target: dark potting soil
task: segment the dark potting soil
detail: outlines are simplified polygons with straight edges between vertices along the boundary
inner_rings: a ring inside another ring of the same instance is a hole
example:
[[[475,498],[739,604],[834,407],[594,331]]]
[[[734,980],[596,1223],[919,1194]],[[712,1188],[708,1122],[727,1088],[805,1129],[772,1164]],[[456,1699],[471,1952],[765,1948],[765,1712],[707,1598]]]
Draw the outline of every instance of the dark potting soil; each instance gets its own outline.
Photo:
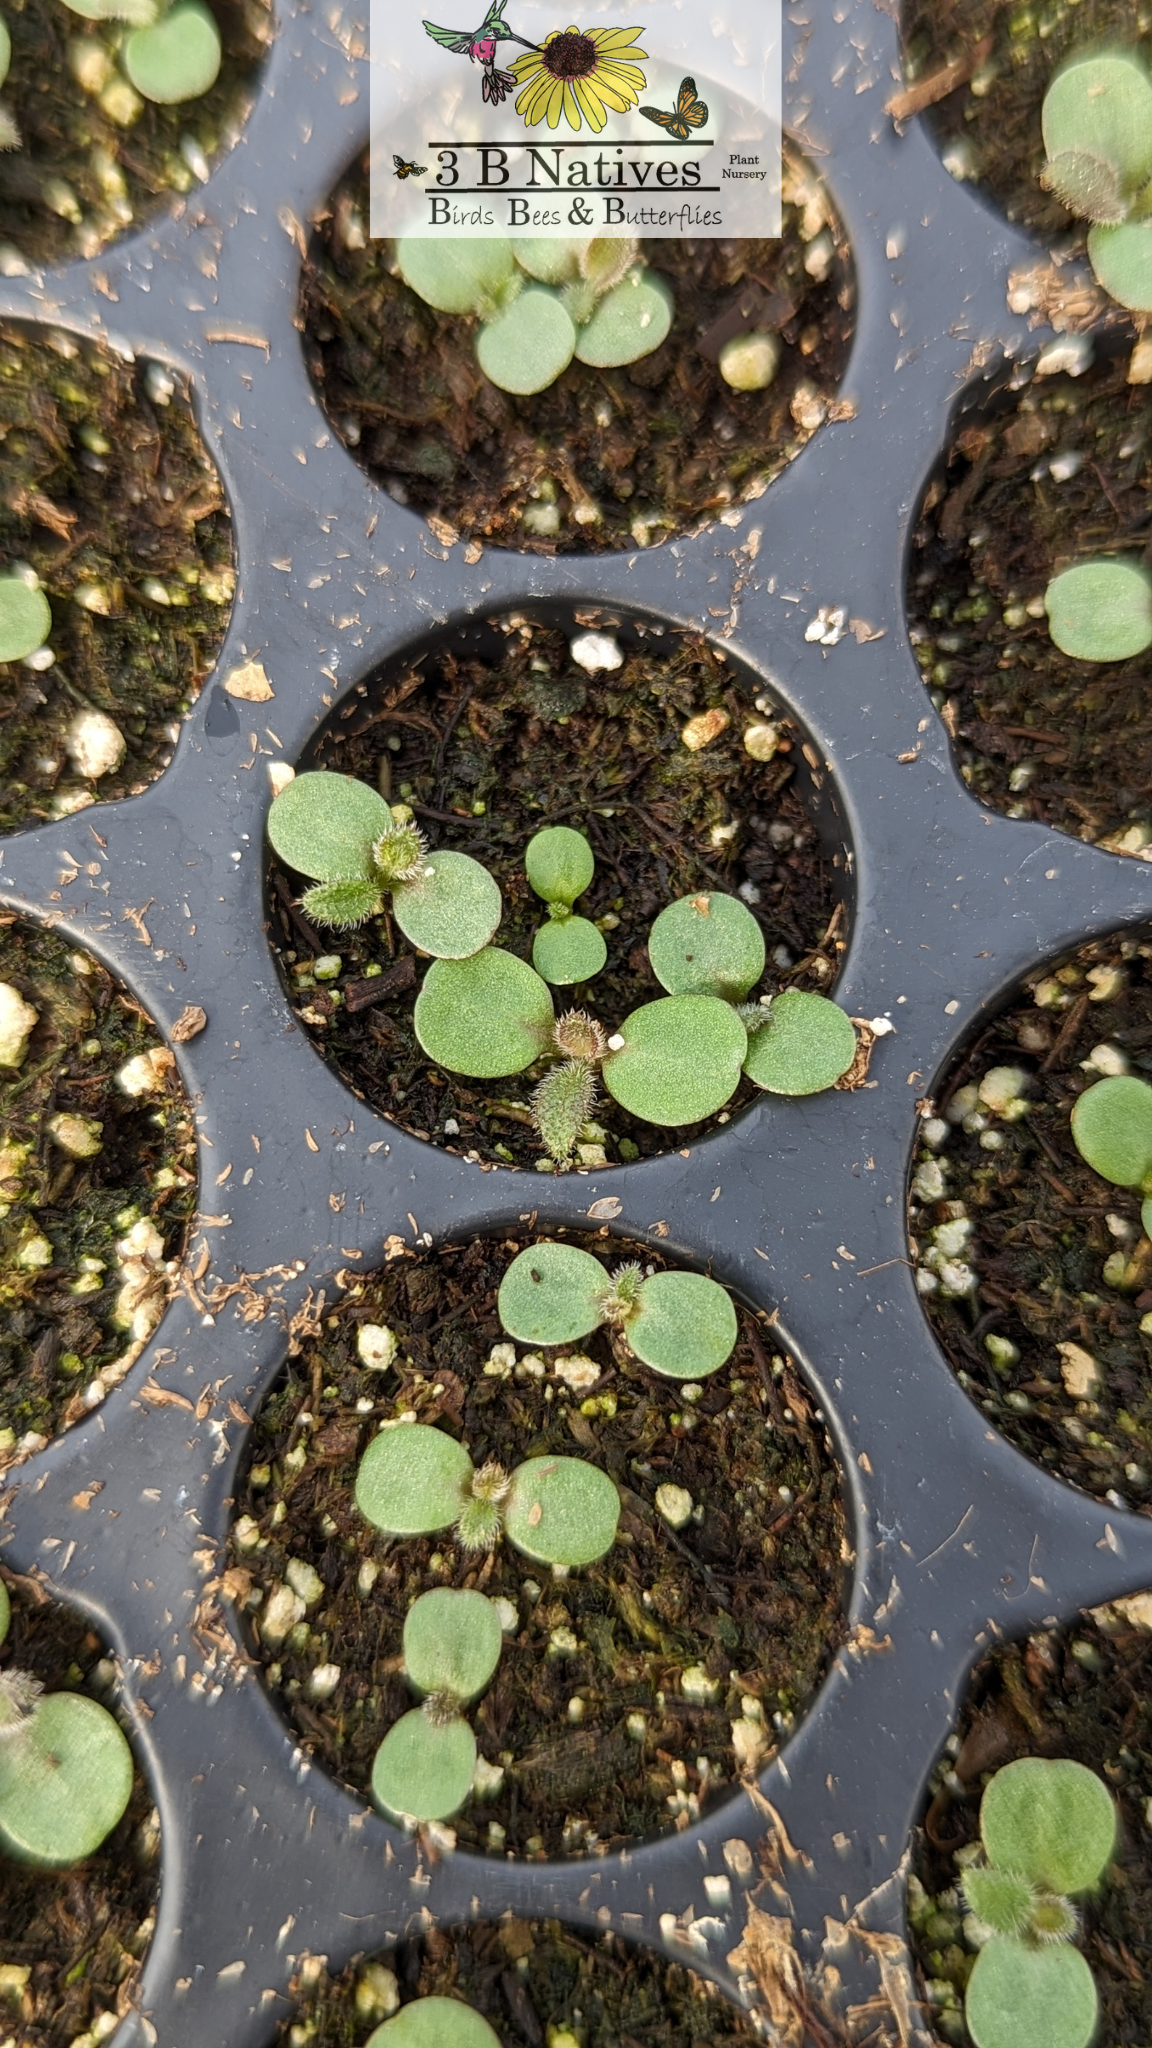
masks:
[[[196,1198],[196,1156],[189,1108],[172,1063],[155,1091],[133,1099],[115,1079],[128,1060],[162,1046],[145,1013],[96,960],[44,929],[0,912],[0,978],[39,1013],[20,1067],[0,1069],[0,1468],[32,1437],[30,1450],[96,1406],[143,1346],[132,1337],[132,1313],[156,1322],[172,1286],[165,1260],[179,1260]],[[61,1115],[100,1124],[100,1150],[80,1158],[63,1148],[48,1128]],[[138,1250],[116,1248],[148,1234],[157,1234]]]
[[[763,929],[769,958],[765,987],[786,984],[830,992],[846,934],[837,881],[843,856],[825,856],[796,780],[801,738],[781,715],[782,747],[769,763],[754,762],[742,744],[748,726],[764,722],[721,657],[698,635],[652,632],[631,647],[619,672],[588,677],[572,660],[564,633],[506,619],[504,653],[498,664],[448,655],[428,677],[416,666],[378,694],[362,690],[328,730],[308,764],[358,776],[412,806],[431,846],[465,850],[494,873],[504,897],[498,945],[527,959],[545,911],[523,872],[524,849],[536,829],[563,821],[586,833],[597,858],[596,876],[576,909],[603,925],[610,955],[604,972],[581,988],[554,990],[557,1013],[584,1006],[613,1031],[633,1009],[663,994],[648,965],[646,937],[660,908],[695,890],[743,891]],[[313,930],[293,904],[304,885],[273,868],[272,930],[296,1013],[320,1051],[362,1097],[415,1135],[485,1162],[535,1166],[544,1152],[527,1104],[542,1066],[503,1082],[475,1082],[431,1066],[415,1038],[411,1013],[426,967],[386,916],[353,931]],[[608,1161],[654,1155],[698,1136],[758,1093],[746,1080],[727,1108],[705,1125],[665,1129],[633,1119],[602,1091],[593,1114]],[[729,721],[717,739],[694,753],[680,739],[687,720],[711,709]],[[316,982],[311,968],[324,955],[342,962],[337,980]]]
[[[131,1800],[121,1822],[94,1856],[70,1870],[41,1872],[0,1855],[0,2039],[16,2048],[69,2048],[105,2015],[121,2017],[132,2008],[142,1960],[153,1933],[159,1884],[159,1820],[148,1785],[137,1768]],[[35,1583],[0,1572],[12,1600],[11,1628],[0,1653],[0,1668],[30,1672],[49,1691],[84,1690],[109,1707],[114,1674],[99,1638],[81,1619],[55,1604],[44,1604]]]
[[[475,321],[437,313],[399,279],[391,242],[367,241],[367,163],[358,163],[337,186],[304,266],[301,314],[308,366],[335,432],[395,498],[431,516],[438,536],[550,553],[643,547],[692,529],[758,497],[834,408],[854,323],[855,290],[847,241],[817,174],[802,160],[789,156],[784,182],[783,239],[689,242],[653,239],[642,242],[643,260],[666,277],[677,301],[673,327],[659,350],[622,369],[598,370],[575,362],[545,391],[525,398],[507,394],[484,378],[474,355]],[[721,379],[715,358],[729,334],[753,327],[779,332],[785,348],[777,379],[761,393],[737,393]]]
[[[1045,162],[1040,113],[1051,78],[1069,57],[1093,46],[1136,46],[1152,32],[1152,11],[1140,0],[1033,0],[904,0],[903,23],[907,78],[912,85],[934,79],[946,87],[948,66],[961,64],[960,83],[929,107],[924,116],[945,151],[960,145],[966,158],[961,167],[1009,217],[1065,250],[1083,252],[1086,230],[1038,181]]]
[[[769,1757],[804,1708],[842,1637],[842,1589],[848,1550],[836,1462],[820,1415],[791,1362],[778,1354],[763,1319],[741,1309],[739,1343],[728,1365],[703,1382],[698,1398],[614,1352],[603,1330],[572,1351],[601,1367],[597,1380],[572,1393],[551,1356],[504,1379],[483,1371],[495,1345],[507,1343],[494,1308],[499,1280],[526,1240],[477,1241],[417,1258],[403,1256],[362,1278],[345,1271],[346,1296],[290,1365],[258,1417],[232,1535],[236,1597],[248,1601],[257,1653],[301,1743],[338,1778],[365,1792],[375,1753],[388,1728],[415,1703],[400,1668],[402,1625],[414,1598],[435,1586],[476,1587],[516,1612],[493,1683],[469,1712],[481,1754],[504,1778],[451,1821],[461,1844],[499,1854],[595,1853],[689,1824],[708,1800],[738,1781],[732,1722]],[[355,1509],[353,1490],[359,1458],[382,1422],[407,1412],[463,1440],[476,1466],[554,1453],[582,1457],[610,1473],[622,1493],[621,1533],[607,1558],[565,1578],[502,1544],[485,1559],[459,1551],[451,1533],[395,1541],[374,1530]],[[260,1644],[260,1607],[295,1558],[314,1568],[324,1589],[284,1646]],[[397,1382],[363,1369],[356,1334],[365,1321],[392,1328],[400,1344]],[[667,1482],[691,1493],[695,1515],[677,1534],[655,1508],[656,1489]],[[574,1239],[615,1266],[627,1258],[664,1262],[605,1235]],[[328,1665],[340,1669],[331,1697],[317,1700],[311,1674]]]
[[[1077,1902],[1082,1920],[1081,1947],[1095,1980],[1102,2010],[1096,2039],[1102,2048],[1144,2048],[1152,2032],[1152,1850],[1147,1813],[1152,1790],[1152,1634],[1133,1625],[1120,1607],[1083,1614],[1068,1628],[1040,1632],[1023,1642],[1000,1645],[976,1664],[956,1728],[930,1786],[928,1811],[915,1835],[910,1901],[914,1951],[933,2006],[932,2023],[946,2041],[972,2048],[959,2008],[975,1955],[964,1939],[954,1851],[978,1839],[979,1800],[992,1773],[1020,1756],[1075,1759],[1102,1777],[1119,1805],[1118,1849],[1096,1895]]]
[[[486,2017],[506,2048],[542,2048],[557,2035],[579,2040],[582,2048],[710,2048],[762,2041],[762,2035],[716,1989],[691,1971],[646,1950],[630,1947],[610,1932],[595,1938],[553,1920],[529,1921],[510,1916],[498,1924],[476,1923],[453,1933],[434,1927],[422,1939],[353,1963],[336,1979],[311,1971],[299,1981],[300,2003],[277,2037],[281,2044],[296,2042],[293,2027],[302,2027],[310,2048],[360,2048],[394,1998],[456,1997]]]
[[[0,168],[0,269],[10,275],[28,267],[93,256],[122,233],[194,190],[212,163],[237,139],[255,96],[259,69],[273,32],[272,12],[264,0],[213,0],[212,9],[221,33],[224,55],[217,83],[198,99],[170,107],[139,100],[127,83],[115,60],[129,30],[120,22],[83,19],[59,0],[9,0],[4,13],[12,43],[11,65],[0,103],[19,128],[20,146],[5,153]]]
[[[1147,658],[1093,664],[1063,655],[1050,638],[1042,601],[1049,578],[1076,558],[1117,551],[1140,553],[1152,538],[1152,389],[1126,383],[1127,356],[1103,357],[1086,374],[1039,379],[960,423],[949,448],[945,473],[930,485],[913,541],[908,580],[909,624],[919,663],[950,733],[964,779],[979,801],[1012,817],[1027,817],[1121,852],[1152,845],[1152,713]]]
[[[235,580],[231,528],[220,480],[197,432],[186,387],[158,365],[130,363],[73,336],[3,324],[0,329],[0,565],[5,574],[20,562],[36,570],[52,608],[52,667],[0,663],[0,832],[75,810],[94,800],[139,793],[169,763],[183,713],[195,698],[224,638]],[[88,781],[69,754],[65,737],[77,718],[92,710],[111,717],[126,743],[121,766]],[[55,16],[81,24],[58,0],[45,0]]]
[[[964,1387],[1011,1442],[1068,1480],[1101,1498],[1147,1510],[1152,1504],[1152,1246],[1140,1229],[1140,1192],[1107,1184],[1082,1159],[1071,1137],[1070,1112],[1077,1095],[1102,1075],[1081,1065],[1102,1044],[1124,1053],[1135,1075],[1152,1076],[1152,947],[1146,930],[1084,947],[1053,966],[978,1035],[956,1063],[935,1101],[945,1111],[956,1089],[979,1080],[997,1065],[1027,1071],[1028,1114],[1013,1124],[986,1112],[986,1132],[954,1129],[938,1154],[923,1146],[913,1188],[911,1217],[914,1241],[922,1267],[936,1226],[969,1219],[974,1233],[958,1255],[978,1275],[979,1291],[967,1301],[931,1293],[924,1302],[933,1327]],[[996,1368],[983,1340],[991,1334],[1019,1347],[1019,1363]],[[937,1156],[944,1170],[942,1197],[925,1201],[917,1186]],[[1087,1354],[1088,1364],[1057,1348],[1069,1344]],[[1002,1149],[983,1148],[989,1134]],[[1115,984],[1110,1000],[1095,999]]]

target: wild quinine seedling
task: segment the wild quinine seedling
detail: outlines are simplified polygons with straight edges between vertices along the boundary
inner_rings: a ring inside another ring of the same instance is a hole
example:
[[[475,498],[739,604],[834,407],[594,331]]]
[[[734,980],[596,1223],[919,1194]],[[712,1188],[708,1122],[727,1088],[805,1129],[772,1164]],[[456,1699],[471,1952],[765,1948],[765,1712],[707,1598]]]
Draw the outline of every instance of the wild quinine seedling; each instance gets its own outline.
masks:
[[[546,1241],[521,1252],[507,1268],[498,1293],[498,1314],[507,1334],[524,1344],[552,1346],[580,1340],[604,1323],[621,1332],[635,1357],[665,1377],[699,1381],[719,1369],[733,1352],[738,1333],[736,1311],[725,1289],[704,1274],[668,1271],[645,1275],[638,1263],[625,1264],[610,1276],[598,1259],[576,1247]]]
[[[1134,311],[1152,311],[1152,78],[1135,52],[1078,53],[1055,75],[1045,98],[1042,117],[1047,163],[1040,181],[1076,215],[1092,223],[1088,238],[1088,253],[1098,281],[1115,300]]]
[[[482,2015],[455,1999],[435,1996],[412,2001],[369,2035],[365,2048],[500,2048],[499,2037]]]
[[[1089,1167],[1114,1185],[1139,1188],[1144,1198],[1142,1206],[1142,1229],[1152,1237],[1152,1085],[1135,1076],[1109,1076],[1086,1089],[1076,1102],[1070,1115],[1073,1140]]]
[[[0,1673],[0,1852],[18,1861],[46,1868],[68,1868],[93,1854],[121,1819],[131,1794],[133,1769],[128,1743],[113,1716],[94,1701],[74,1693],[44,1694],[40,1682],[25,1673],[9,1668]],[[0,1644],[5,1640],[10,1620],[10,1600],[0,1583]]]
[[[1080,1925],[1072,1898],[1095,1888],[1113,1854],[1117,1818],[1112,1797],[1095,1774],[1074,1761],[1024,1758],[995,1773],[984,1792],[979,1816],[984,1860],[965,1869],[962,1890],[985,1935],[967,1987],[964,2017],[977,2048],[1087,2048],[1097,2027],[1098,1999],[1090,1968],[1074,1943]]]
[[[396,1536],[426,1535],[453,1526],[460,1546],[467,1551],[491,1551],[502,1534],[521,1553],[537,1562],[574,1568],[590,1564],[606,1554],[615,1540],[620,1507],[616,1486],[604,1472],[580,1459],[547,1456],[528,1459],[510,1474],[493,1460],[476,1469],[465,1447],[442,1431],[420,1423],[401,1423],[381,1431],[368,1446],[356,1475],[355,1498],[361,1513],[378,1529]]]
[[[463,960],[487,945],[501,920],[502,903],[498,884],[479,863],[455,851],[427,852],[423,836],[403,806],[398,817],[380,795],[363,781],[322,770],[297,775],[271,803],[267,830],[274,850],[288,865],[317,882],[302,898],[303,911],[317,922],[341,928],[355,927],[381,911],[387,893],[397,925],[415,947],[440,959]]]
[[[480,367],[494,384],[517,395],[535,394],[553,384],[574,358],[596,367],[619,367],[658,349],[670,329],[674,306],[668,286],[640,263],[635,240],[515,238],[504,241],[431,240],[405,236],[396,246],[398,270],[411,289],[439,311],[474,316],[481,322],[475,344]]]
[[[119,57],[128,80],[142,97],[160,105],[178,104],[200,97],[214,85],[221,66],[222,46],[215,18],[202,0],[177,0],[166,6],[163,0],[64,0],[70,11],[89,20],[123,22],[130,28]]]
[[[1051,638],[1062,652],[1076,658],[1098,662],[1126,660],[1145,651],[1152,643],[1152,577],[1136,557],[1092,559],[1075,564],[1050,580],[1044,597]]]
[[[471,1790],[477,1759],[476,1737],[461,1710],[485,1689],[497,1668],[502,1646],[502,1630],[495,1606],[481,1593],[469,1590],[436,1589],[417,1598],[407,1614],[403,1635],[404,1670],[412,1688],[423,1696],[423,1704],[396,1721],[377,1751],[372,1770],[373,1796],[386,1812],[411,1823],[446,1819],[459,1810]]]
[[[587,839],[572,827],[546,827],[532,837],[525,853],[525,869],[532,889],[548,906],[549,922],[539,929],[533,941],[532,963],[535,970],[548,984],[566,986],[588,981],[602,970],[607,961],[607,947],[602,933],[590,919],[575,915],[572,907],[592,882],[596,862]]]

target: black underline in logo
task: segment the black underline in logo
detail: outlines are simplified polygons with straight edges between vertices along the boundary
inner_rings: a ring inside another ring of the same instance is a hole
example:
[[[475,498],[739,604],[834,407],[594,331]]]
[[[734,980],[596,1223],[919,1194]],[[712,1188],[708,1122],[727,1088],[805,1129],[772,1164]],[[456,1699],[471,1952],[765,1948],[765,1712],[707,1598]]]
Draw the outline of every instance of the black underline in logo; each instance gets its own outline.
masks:
[[[597,141],[530,142],[521,137],[503,141],[465,142],[461,141],[441,142],[430,141],[420,146],[429,150],[449,149],[454,150],[491,148],[554,149],[629,148],[650,146],[664,148],[686,147],[701,148],[714,146],[714,139],[694,139],[682,140],[660,136],[650,137],[644,136],[620,143]]]
[[[572,200],[602,196],[690,197],[700,193],[719,192],[719,187],[708,187],[692,184],[685,186],[626,186],[613,184],[599,186],[551,187],[533,186],[517,188],[509,186],[488,186],[476,188],[426,186],[421,188],[426,194],[445,197],[478,196],[497,198],[503,196],[526,196],[555,203],[568,199]]]

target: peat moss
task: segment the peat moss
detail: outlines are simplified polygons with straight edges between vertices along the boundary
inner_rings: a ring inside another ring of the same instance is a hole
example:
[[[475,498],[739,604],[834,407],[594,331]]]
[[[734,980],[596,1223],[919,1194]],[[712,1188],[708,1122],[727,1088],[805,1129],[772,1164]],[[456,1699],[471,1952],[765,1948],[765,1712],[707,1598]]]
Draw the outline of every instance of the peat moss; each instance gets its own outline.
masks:
[[[568,2031],[586,2048],[711,2048],[762,2041],[762,2034],[711,1985],[692,1972],[649,1951],[627,1946],[610,1932],[594,1938],[553,1920],[527,1921],[510,1915],[498,1924],[476,1923],[456,1932],[433,1928],[423,1938],[354,1962],[336,1979],[313,1969],[296,1982],[301,2002],[276,2039],[289,2048],[362,2048],[378,2020],[363,2016],[365,2005],[380,2015],[392,1998],[457,1997],[485,2016],[507,2048],[541,2048],[545,2040]]]
[[[358,163],[337,186],[304,267],[301,312],[308,366],[332,425],[369,471],[398,500],[434,517],[465,538],[548,553],[643,547],[722,515],[728,507],[758,497],[827,416],[846,364],[855,298],[847,241],[815,172],[791,156],[786,171],[782,239],[690,242],[650,239],[641,245],[646,263],[666,277],[677,303],[672,330],[660,349],[629,367],[605,371],[574,363],[543,393],[518,399],[485,379],[474,357],[474,321],[436,313],[407,287],[396,272],[391,242],[367,241],[367,163]],[[733,391],[718,374],[715,340],[748,325],[780,332],[784,347],[781,369],[769,389],[748,395]]]
[[[1080,1902],[1083,1930],[1080,1945],[1096,1982],[1102,2012],[1097,2036],[1102,2048],[1145,2048],[1152,2031],[1152,1852],[1147,1813],[1152,1791],[1152,1635],[1133,1627],[1120,1610],[1098,1609],[1065,1629],[1039,1632],[1025,1642],[1000,1646],[976,1665],[953,1736],[930,1786],[928,1811],[915,1835],[910,1902],[914,1953],[932,2006],[935,2029],[948,2042],[972,2048],[959,2006],[975,1955],[963,1936],[954,1851],[978,1839],[979,1799],[993,1771],[1023,1755],[1074,1759],[1101,1775],[1117,1802],[1120,1826],[1117,1852],[1096,1895]]]
[[[1057,962],[975,1038],[948,1075],[936,1099],[945,1110],[958,1088],[980,1080],[993,1066],[1019,1066],[1028,1073],[1028,1116],[1013,1124],[987,1114],[984,1132],[954,1127],[939,1154],[924,1146],[913,1185],[912,1230],[922,1262],[938,1225],[968,1218],[974,1231],[960,1256],[978,1275],[978,1292],[967,1301],[927,1296],[927,1315],[962,1383],[1000,1431],[1022,1450],[1095,1496],[1146,1509],[1152,1505],[1152,1248],[1140,1229],[1140,1192],[1107,1184],[1084,1163],[1071,1138],[1070,1114],[1075,1098],[1102,1075],[1081,1065],[1103,1043],[1123,1052],[1133,1073],[1152,1077],[1152,948],[1147,931],[1087,946]],[[1099,1390],[1081,1399],[1065,1385],[1066,1372],[1076,1386],[1076,1365],[1056,1347],[1076,1344],[1098,1364]],[[984,1340],[990,1335],[1018,1346],[1020,1363],[996,1370]],[[943,1170],[943,1196],[928,1202],[923,1193],[937,1157]],[[1094,999],[1114,975],[1123,983],[1111,1000]]]
[[[1152,7],[1139,0],[1003,0],[905,0],[903,23],[908,78],[912,83],[934,76],[958,60],[970,67],[970,78],[928,110],[925,117],[946,153],[960,145],[965,156],[964,175],[973,179],[1007,214],[1047,240],[1058,240],[1062,248],[1083,251],[1085,232],[1058,200],[1041,188],[1038,180],[1045,163],[1040,114],[1049,82],[1067,57],[1104,42],[1111,47],[1136,45],[1152,33]],[[977,45],[989,47],[972,68]]]
[[[223,43],[223,59],[217,83],[199,99],[172,107],[141,101],[129,88],[128,125],[110,115],[101,99],[114,107],[126,84],[115,60],[128,30],[123,24],[84,19],[58,0],[6,0],[4,16],[11,35],[12,59],[1,102],[20,130],[20,147],[4,154],[0,199],[0,268],[8,276],[27,267],[93,255],[127,230],[194,189],[213,161],[235,142],[255,95],[259,68],[274,29],[267,0],[212,0]],[[97,91],[82,88],[76,73],[84,74]]]
[[[21,1067],[0,1069],[0,1465],[32,1434],[44,1440],[97,1404],[141,1345],[132,1343],[132,1308],[125,1303],[118,1321],[118,1299],[127,1278],[140,1279],[138,1315],[157,1320],[170,1286],[163,1259],[179,1259],[196,1198],[195,1149],[187,1103],[172,1066],[156,1093],[133,1100],[116,1083],[116,1074],[128,1059],[161,1046],[155,1030],[138,1006],[97,961],[44,929],[0,912],[0,981],[12,985],[39,1014]],[[73,1157],[52,1138],[48,1126],[61,1113],[102,1124],[100,1149],[91,1159]],[[144,1218],[163,1241],[163,1250],[124,1272],[116,1246]],[[22,1264],[31,1244],[45,1264]]]
[[[1074,559],[1114,551],[1142,554],[1152,537],[1152,388],[1126,384],[1126,358],[1103,357],[1085,375],[1038,379],[1019,392],[1004,391],[985,413],[960,419],[948,449],[944,473],[931,484],[914,537],[908,584],[909,624],[921,668],[951,734],[963,777],[979,801],[1010,816],[1031,818],[1090,841],[1135,851],[1152,842],[1152,710],[1146,657],[1102,664],[1071,659],[1050,638],[1042,600],[1050,577]]]
[[[597,874],[577,908],[603,926],[610,954],[604,972],[581,989],[555,991],[558,1012],[581,1003],[613,1030],[631,1010],[663,994],[648,965],[646,938],[659,909],[694,890],[743,891],[763,929],[768,955],[767,981],[830,991],[847,931],[837,912],[842,855],[825,856],[796,780],[801,740],[784,718],[782,749],[766,765],[751,760],[742,743],[748,725],[763,721],[723,659],[699,636],[672,633],[635,638],[618,673],[590,678],[572,661],[564,633],[508,620],[497,661],[446,655],[427,676],[418,667],[370,694],[366,684],[322,737],[308,765],[354,774],[412,806],[432,845],[466,851],[496,875],[505,903],[498,944],[526,959],[545,911],[524,876],[523,853],[534,830],[565,822],[586,833],[597,857]],[[411,1011],[425,968],[387,916],[351,932],[313,931],[294,907],[298,881],[274,869],[272,935],[298,1017],[317,1046],[357,1093],[421,1138],[490,1162],[535,1166],[543,1150],[527,1107],[537,1069],[504,1082],[477,1083],[430,1065],[414,1036]],[[702,1126],[670,1130],[639,1122],[605,1096],[593,1112],[609,1160],[651,1155],[700,1136]],[[727,714],[728,726],[709,746],[692,753],[679,737],[688,718],[711,708]],[[311,966],[322,955],[340,957],[340,977],[316,984]],[[745,1081],[721,1119],[758,1092]]]
[[[198,692],[223,640],[235,577],[230,523],[219,477],[198,435],[187,390],[175,376],[141,362],[129,363],[73,336],[0,323],[0,555],[4,574],[21,562],[36,571],[52,607],[52,667],[0,663],[0,833],[107,798],[136,794],[159,775],[173,753],[180,718]],[[127,742],[122,765],[96,782],[84,781],[69,758],[64,735],[78,715],[94,709],[111,717]]]
[[[6,1978],[0,2001],[0,2038],[21,2048],[71,2048],[104,2015],[124,2016],[132,2007],[142,1961],[153,1932],[159,1873],[159,1821],[149,1788],[137,1768],[130,1802],[120,1823],[95,1855],[69,1871],[37,1871],[0,1856],[0,1967]],[[56,1604],[44,1604],[34,1583],[2,1574],[12,1601],[12,1626],[0,1653],[0,1667],[31,1672],[49,1691],[84,1690],[108,1705],[113,1673],[99,1638],[81,1620]],[[13,1982],[12,1971],[28,1973],[22,1984]]]
[[[375,1752],[388,1728],[415,1703],[400,1669],[402,1624],[414,1597],[436,1585],[476,1587],[516,1612],[493,1683],[469,1714],[483,1757],[505,1774],[494,1795],[473,1802],[452,1822],[462,1846],[540,1856],[610,1849],[688,1822],[737,1776],[731,1723],[749,1714],[769,1755],[810,1698],[842,1633],[841,1597],[847,1547],[837,1468],[822,1421],[791,1362],[778,1356],[763,1319],[740,1310],[740,1339],[731,1360],[688,1401],[681,1386],[616,1356],[604,1330],[578,1348],[602,1368],[590,1392],[573,1394],[549,1367],[518,1368],[508,1380],[484,1373],[494,1345],[506,1342],[494,1308],[498,1281],[525,1240],[479,1241],[423,1257],[399,1259],[360,1281],[347,1272],[348,1296],[278,1383],[257,1420],[232,1539],[234,1564],[253,1578],[248,1603],[257,1655],[302,1744],[338,1778],[365,1792]],[[558,1453],[583,1457],[611,1473],[622,1493],[620,1536],[606,1559],[569,1577],[553,1576],[502,1544],[483,1562],[458,1550],[451,1536],[389,1540],[363,1521],[352,1497],[358,1460],[381,1423],[409,1412],[463,1440],[477,1465]],[[260,1606],[294,1557],[315,1568],[324,1590],[282,1648],[259,1643]],[[355,1337],[363,1321],[387,1325],[400,1341],[399,1386],[361,1367]],[[655,1511],[656,1488],[667,1481],[689,1490],[698,1513],[678,1537]],[[659,1266],[647,1248],[608,1243],[607,1234],[579,1241],[614,1263],[632,1255]],[[340,1681],[328,1701],[308,1697],[312,1672],[336,1664]],[[711,1698],[696,1700],[681,1676],[701,1666]]]

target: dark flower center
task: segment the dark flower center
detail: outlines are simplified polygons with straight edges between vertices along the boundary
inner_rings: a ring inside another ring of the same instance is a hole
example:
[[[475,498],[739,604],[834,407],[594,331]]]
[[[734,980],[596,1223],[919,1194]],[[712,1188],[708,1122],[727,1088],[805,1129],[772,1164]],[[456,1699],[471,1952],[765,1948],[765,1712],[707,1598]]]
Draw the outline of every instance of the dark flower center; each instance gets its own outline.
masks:
[[[544,48],[542,64],[554,78],[562,81],[587,77],[595,70],[597,61],[597,48],[591,37],[567,31],[552,38]]]

